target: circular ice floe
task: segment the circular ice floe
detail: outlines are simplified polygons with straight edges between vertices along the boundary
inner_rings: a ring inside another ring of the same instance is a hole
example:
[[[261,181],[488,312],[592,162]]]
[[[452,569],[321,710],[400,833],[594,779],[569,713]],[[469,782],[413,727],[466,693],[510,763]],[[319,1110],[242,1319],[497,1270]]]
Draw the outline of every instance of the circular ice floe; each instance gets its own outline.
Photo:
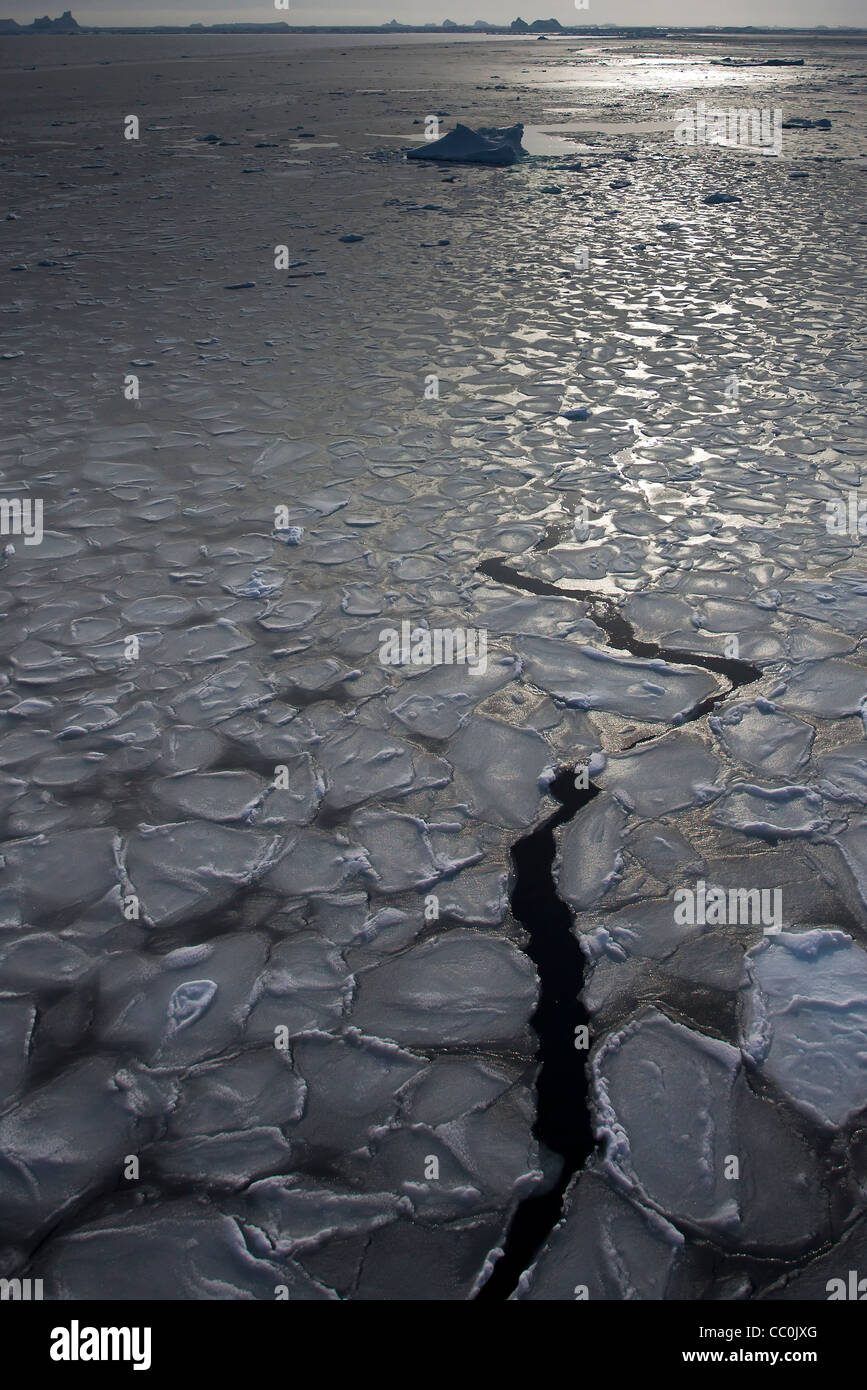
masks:
[[[784,933],[764,939],[746,954],[746,975],[741,1004],[743,1050],[765,1077],[778,1087],[797,1108],[830,1127],[839,1127],[867,1104],[867,955],[848,935],[838,930],[818,929],[800,933]]]

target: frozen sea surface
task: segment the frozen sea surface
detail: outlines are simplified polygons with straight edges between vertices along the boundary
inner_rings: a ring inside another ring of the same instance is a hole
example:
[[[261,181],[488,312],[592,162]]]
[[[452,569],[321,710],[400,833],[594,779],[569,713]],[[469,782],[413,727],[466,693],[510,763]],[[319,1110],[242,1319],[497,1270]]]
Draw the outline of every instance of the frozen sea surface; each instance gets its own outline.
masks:
[[[23,115],[24,73],[9,71],[2,213],[8,244],[0,380],[2,497],[44,506],[42,542],[7,534],[0,572],[0,915],[0,1275],[36,1275],[51,1298],[470,1300],[495,1264],[520,1201],[557,1181],[560,1160],[534,1137],[538,976],[510,902],[513,844],[550,814],[556,770],[585,771],[598,795],[557,831],[554,880],[584,954],[590,1112],[597,1145],[515,1288],[518,1299],[625,1299],[824,1296],[824,1281],[856,1263],[866,1238],[867,820],[865,744],[867,569],[860,535],[828,529],[829,508],[862,486],[857,128],[864,50],[827,38],[798,69],[719,69],[697,42],[658,41],[685,61],[675,80],[609,46],[587,55],[515,44],[366,50],[340,39],[344,57],[263,53],[189,60],[184,90],[120,60],[106,67],[81,37],[76,68],[51,70]],[[550,121],[555,100],[585,104],[587,153],[446,171],[401,156],[418,139],[432,88],[452,119],[480,127]],[[672,143],[672,106],[714,96],[814,117],[837,107],[831,130],[789,130],[779,159]],[[382,656],[405,623],[419,643],[443,631],[485,635],[484,660],[452,664]],[[598,596],[632,625],[635,642],[609,637]],[[141,112],[141,139],[123,141],[120,109]],[[500,558],[518,580],[495,580],[478,565]],[[704,912],[712,888],[726,899],[721,921]]]

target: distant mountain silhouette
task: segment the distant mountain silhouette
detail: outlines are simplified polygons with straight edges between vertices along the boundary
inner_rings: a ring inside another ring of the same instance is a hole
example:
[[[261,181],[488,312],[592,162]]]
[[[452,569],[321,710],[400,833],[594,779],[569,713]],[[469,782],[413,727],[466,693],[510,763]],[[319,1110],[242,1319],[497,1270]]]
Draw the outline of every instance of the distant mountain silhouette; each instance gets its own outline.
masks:
[[[37,18],[28,26],[19,25],[14,19],[0,19],[0,34],[25,33],[68,34],[77,34],[82,32],[80,27],[71,12],[67,10],[58,18],[52,19],[48,16]]]

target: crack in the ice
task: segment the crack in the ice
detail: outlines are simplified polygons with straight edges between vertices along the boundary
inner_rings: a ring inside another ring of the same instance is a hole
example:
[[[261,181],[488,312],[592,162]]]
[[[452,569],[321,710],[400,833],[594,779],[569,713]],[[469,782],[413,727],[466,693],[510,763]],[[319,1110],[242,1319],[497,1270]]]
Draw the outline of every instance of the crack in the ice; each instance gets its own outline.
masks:
[[[545,1192],[525,1198],[515,1209],[498,1261],[475,1297],[489,1301],[508,1298],[562,1216],[563,1198],[575,1174],[583,1167],[595,1148],[589,1105],[588,1051],[578,1046],[578,1029],[589,1026],[589,1017],[581,999],[584,980],[584,954],[572,931],[572,912],[557,893],[552,871],[556,852],[555,828],[569,821],[601,790],[585,777],[578,785],[575,768],[561,768],[548,790],[561,806],[539,828],[518,840],[511,851],[515,874],[511,903],[514,916],[523,924],[529,939],[525,950],[537,969],[540,984],[539,1003],[531,1021],[538,1038],[537,1112],[533,1132],[539,1142],[563,1160],[559,1179]],[[500,557],[481,561],[478,571],[501,584],[538,595],[549,594],[590,604],[593,621],[605,632],[611,647],[639,658],[691,664],[727,677],[731,686],[702,699],[676,719],[677,726],[700,719],[736,689],[759,679],[760,668],[741,660],[665,648],[654,642],[641,641],[613,599],[592,591],[562,589],[548,581],[521,574]],[[668,727],[634,741],[631,747],[666,736],[672,729]]]

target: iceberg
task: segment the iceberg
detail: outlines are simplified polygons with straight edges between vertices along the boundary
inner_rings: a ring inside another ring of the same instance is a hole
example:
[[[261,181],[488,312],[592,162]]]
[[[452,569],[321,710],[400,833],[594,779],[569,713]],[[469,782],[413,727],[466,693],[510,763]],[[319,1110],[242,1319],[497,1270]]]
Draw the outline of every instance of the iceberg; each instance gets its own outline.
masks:
[[[477,132],[459,122],[453,130],[438,140],[430,142],[407,152],[407,158],[412,159],[484,164],[502,166],[511,165],[528,152],[522,148],[523,125],[519,123],[507,128],[480,128]]]

